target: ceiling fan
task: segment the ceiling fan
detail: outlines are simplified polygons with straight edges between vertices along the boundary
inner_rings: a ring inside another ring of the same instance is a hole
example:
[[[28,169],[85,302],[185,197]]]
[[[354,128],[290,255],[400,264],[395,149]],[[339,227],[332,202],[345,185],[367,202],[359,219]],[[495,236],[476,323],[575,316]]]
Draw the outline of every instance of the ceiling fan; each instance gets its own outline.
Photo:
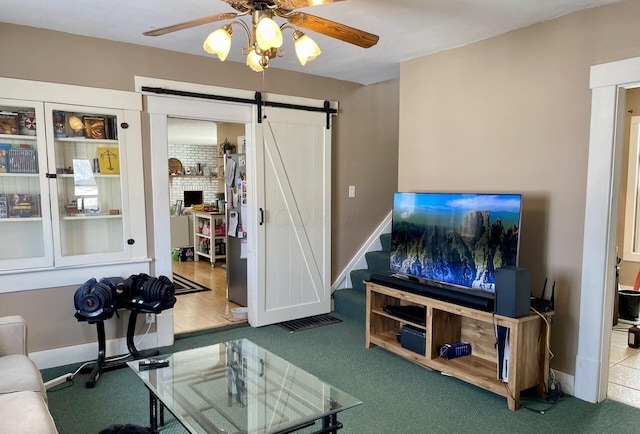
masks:
[[[218,21],[231,20],[240,17],[252,15],[252,28],[240,20],[235,20],[210,34],[203,44],[205,51],[217,55],[223,62],[230,49],[232,31],[231,26],[238,25],[245,31],[247,38],[247,48],[242,51],[247,55],[247,65],[256,71],[261,71],[268,67],[270,59],[283,55],[279,48],[282,44],[282,30],[292,29],[296,52],[301,64],[305,65],[307,61],[312,60],[320,54],[320,49],[309,37],[295,27],[303,28],[364,48],[370,48],[378,42],[379,36],[343,24],[295,10],[304,7],[333,3],[345,0],[223,0],[238,12],[223,13],[200,18],[144,32],[145,36],[158,36]],[[285,19],[287,23],[280,26],[273,20],[273,16]]]

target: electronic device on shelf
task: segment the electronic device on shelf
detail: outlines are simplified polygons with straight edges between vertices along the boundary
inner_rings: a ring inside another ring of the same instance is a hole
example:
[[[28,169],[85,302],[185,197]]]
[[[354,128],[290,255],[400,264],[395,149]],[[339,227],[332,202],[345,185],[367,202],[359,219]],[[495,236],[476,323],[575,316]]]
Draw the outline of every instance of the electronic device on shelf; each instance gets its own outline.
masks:
[[[554,306],[555,286],[556,282],[554,281],[551,287],[550,299],[545,299],[547,284],[547,278],[545,278],[543,290],[540,298],[535,297],[531,297],[531,308],[532,308],[539,312],[546,312],[554,310]]]
[[[441,287],[424,283],[415,278],[399,277],[396,275],[390,275],[378,273],[372,273],[369,279],[370,282],[420,295],[437,299],[481,310],[490,312],[494,310],[494,298],[493,294],[479,291],[473,291],[462,288],[457,288],[453,290],[450,288]]]
[[[424,306],[410,305],[383,305],[383,310],[388,313],[399,318],[424,326],[426,323],[425,317],[426,313],[426,309]]]

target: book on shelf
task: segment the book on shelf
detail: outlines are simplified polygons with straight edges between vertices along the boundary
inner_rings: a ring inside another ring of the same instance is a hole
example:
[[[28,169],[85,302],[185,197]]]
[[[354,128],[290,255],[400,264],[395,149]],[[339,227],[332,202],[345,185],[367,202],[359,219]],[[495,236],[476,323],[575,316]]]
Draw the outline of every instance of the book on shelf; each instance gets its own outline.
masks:
[[[0,143],[0,173],[7,173],[8,171],[8,152],[11,147],[11,145],[10,144]]]
[[[8,201],[7,194],[0,194],[0,219],[7,218],[8,216]]]
[[[106,137],[107,139],[116,140],[118,139],[118,133],[117,118],[114,116],[108,116],[110,117],[106,117],[105,126],[105,130]]]
[[[18,112],[18,116],[19,130],[20,135],[36,136],[36,121],[35,112],[32,110],[22,110]]]
[[[8,208],[8,216],[11,218],[22,218],[39,216],[38,209],[40,205],[35,203],[34,198],[32,194],[17,193],[7,194]]]
[[[99,166],[101,174],[120,174],[119,161],[119,149],[116,147],[98,147],[97,150]]]
[[[13,135],[18,134],[19,130],[18,113],[4,110],[4,111],[0,110],[0,134],[8,134]]]
[[[7,162],[8,172],[13,173],[38,173],[37,156],[36,150],[29,147],[21,147],[17,148],[9,148],[7,156]]]
[[[106,139],[105,119],[104,117],[96,116],[84,116],[83,120],[84,120],[85,137],[92,139]]]
[[[59,138],[63,138],[67,137],[66,130],[66,113],[63,111],[54,111],[53,113],[54,133],[54,137]]]

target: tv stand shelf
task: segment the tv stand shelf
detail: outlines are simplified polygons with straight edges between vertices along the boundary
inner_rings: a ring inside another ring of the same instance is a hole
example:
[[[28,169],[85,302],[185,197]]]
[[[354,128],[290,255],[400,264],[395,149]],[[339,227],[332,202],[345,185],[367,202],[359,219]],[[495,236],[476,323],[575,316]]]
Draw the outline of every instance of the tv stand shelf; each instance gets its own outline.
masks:
[[[366,307],[366,347],[379,346],[426,368],[443,372],[507,398],[508,409],[518,410],[521,391],[535,387],[539,397],[544,398],[549,372],[549,358],[545,338],[553,311],[545,313],[549,320],[545,321],[537,314],[519,318],[511,318],[435,299],[366,281],[367,290]],[[510,363],[507,383],[498,378],[495,325],[509,328]],[[404,324],[426,331],[426,355],[419,354],[401,346],[396,337]],[[389,305],[416,305],[425,307],[425,326],[395,316],[384,311],[382,306]],[[438,357],[441,345],[456,342],[471,342],[472,355],[449,360]]]

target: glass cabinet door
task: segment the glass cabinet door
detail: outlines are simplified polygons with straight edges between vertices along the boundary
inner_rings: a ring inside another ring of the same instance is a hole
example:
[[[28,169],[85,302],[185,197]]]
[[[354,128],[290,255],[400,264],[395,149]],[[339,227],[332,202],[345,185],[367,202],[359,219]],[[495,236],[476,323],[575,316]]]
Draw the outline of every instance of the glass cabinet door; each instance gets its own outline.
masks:
[[[0,242],[2,246],[0,250],[0,271],[52,266],[53,262],[51,241],[50,214],[48,199],[48,183],[45,176],[47,158],[45,150],[45,128],[43,104],[29,101],[0,99]]]
[[[77,264],[122,259],[126,249],[126,231],[123,219],[123,185],[124,167],[118,130],[120,112],[116,110],[101,109],[64,105],[45,104],[48,125],[47,134],[50,173],[55,173],[55,182],[52,188],[51,198],[54,243],[57,247],[55,254],[56,265]]]

